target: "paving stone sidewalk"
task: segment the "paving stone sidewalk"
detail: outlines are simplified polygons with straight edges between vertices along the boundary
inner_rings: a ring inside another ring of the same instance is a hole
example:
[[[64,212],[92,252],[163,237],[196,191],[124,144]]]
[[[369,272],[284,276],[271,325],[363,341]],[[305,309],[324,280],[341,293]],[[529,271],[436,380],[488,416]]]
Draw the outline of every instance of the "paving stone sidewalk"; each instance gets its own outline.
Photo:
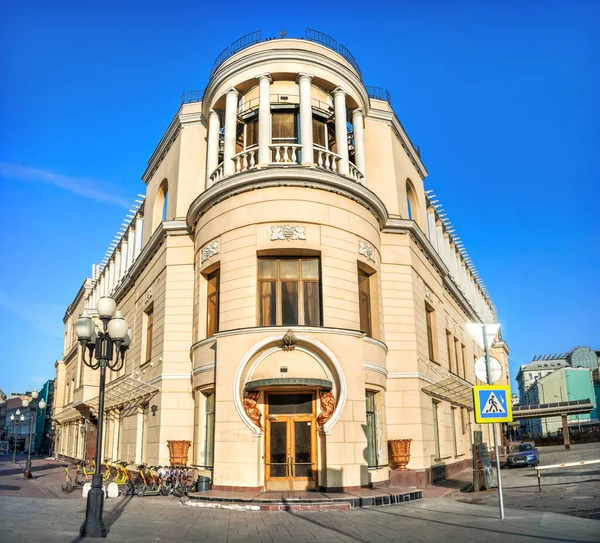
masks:
[[[428,499],[393,506],[318,513],[288,512],[256,512],[200,509],[184,507],[173,497],[127,497],[106,500],[105,521],[110,531],[106,542],[143,543],[211,542],[220,543],[275,543],[339,541],[357,543],[439,542],[484,543],[591,542],[600,540],[600,525],[597,521],[566,516],[553,513],[540,513],[507,509],[505,521],[498,520],[496,508],[458,503],[442,499]],[[67,500],[0,497],[0,543],[79,543],[78,531],[85,514],[84,500]]]
[[[0,456],[0,496],[41,498],[50,499],[81,499],[81,491],[75,491],[70,494],[61,491],[61,487],[65,482],[65,462],[36,457],[32,457],[32,473],[34,477],[30,480],[24,479],[23,474],[28,456],[20,453],[17,457],[17,464],[12,464],[12,457],[4,455]]]

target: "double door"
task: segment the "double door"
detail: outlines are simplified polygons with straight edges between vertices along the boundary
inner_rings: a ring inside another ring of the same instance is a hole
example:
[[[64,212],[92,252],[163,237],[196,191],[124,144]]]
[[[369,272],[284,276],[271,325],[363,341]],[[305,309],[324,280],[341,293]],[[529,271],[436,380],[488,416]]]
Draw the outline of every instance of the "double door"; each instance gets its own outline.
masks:
[[[269,413],[267,417],[266,432],[266,489],[271,490],[310,490],[316,488],[317,459],[316,454],[316,431],[312,395],[307,395],[305,406],[311,405],[311,413],[299,413],[289,414]],[[274,411],[293,410],[282,406],[280,402],[278,408]],[[273,408],[273,404],[269,403],[269,407]],[[297,398],[290,398],[291,402]]]

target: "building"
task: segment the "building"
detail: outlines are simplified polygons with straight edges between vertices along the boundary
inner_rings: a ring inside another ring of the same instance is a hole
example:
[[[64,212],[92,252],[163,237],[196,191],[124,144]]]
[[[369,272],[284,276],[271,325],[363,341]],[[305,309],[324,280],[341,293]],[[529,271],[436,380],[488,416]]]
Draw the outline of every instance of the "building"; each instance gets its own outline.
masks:
[[[516,378],[519,390],[519,402],[523,405],[527,405],[525,401],[526,395],[530,388],[537,380],[542,378],[561,368],[568,366],[567,357],[566,353],[555,355],[542,355],[526,365],[521,365]],[[557,356],[561,358],[551,358]]]
[[[29,446],[30,426],[32,435],[36,432],[35,417],[32,418],[32,412],[31,403],[27,408],[23,407],[22,403],[25,399],[31,402],[31,392],[23,394],[17,394],[13,393],[8,396],[6,400],[6,411],[5,434],[8,440],[11,444],[16,442],[17,450],[23,451],[27,451]],[[14,421],[10,419],[13,415],[15,420],[20,419],[21,414],[25,419],[18,424]]]
[[[40,390],[37,402],[38,404],[43,399],[47,406],[43,409],[37,409],[36,414],[36,429],[34,439],[34,449],[36,453],[48,455],[51,451],[52,419],[54,396],[54,380],[48,380]]]
[[[564,367],[537,380],[527,391],[524,405],[536,405],[587,399],[591,400],[597,410],[595,401],[594,386],[590,370],[586,368],[578,368]],[[549,435],[558,432],[562,427],[561,416],[524,420],[526,433],[530,435]],[[590,422],[591,414],[570,415],[568,419],[569,425]]]
[[[95,265],[64,315],[65,335],[63,359],[56,361],[55,412],[59,455],[81,458],[94,455],[98,401],[98,373],[83,364],[73,326],[84,309],[93,317],[99,297],[111,294],[129,323],[132,340],[123,369],[107,375],[104,456],[139,463],[168,464],[168,440],[190,441],[188,463],[205,467],[217,489],[349,489],[387,481],[422,485],[471,464],[471,436],[490,438],[473,420],[474,362],[483,352],[464,327],[471,322],[497,322],[494,306],[460,240],[434,194],[423,186],[427,170],[391,105],[390,95],[381,88],[365,86],[358,64],[348,49],[329,37],[308,29],[305,38],[263,39],[258,32],[230,45],[217,59],[204,90],[184,94],[181,106],[153,153],[143,175],[146,191],[136,202],[101,264]],[[389,469],[388,440],[413,439],[408,470]],[[508,347],[498,335],[491,352],[502,363],[507,383]]]

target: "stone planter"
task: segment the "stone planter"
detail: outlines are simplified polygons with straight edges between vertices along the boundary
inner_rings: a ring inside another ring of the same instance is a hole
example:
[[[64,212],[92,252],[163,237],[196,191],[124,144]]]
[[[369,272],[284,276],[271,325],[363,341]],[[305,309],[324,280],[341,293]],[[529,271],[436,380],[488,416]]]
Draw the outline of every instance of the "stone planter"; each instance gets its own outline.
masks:
[[[400,470],[406,469],[407,465],[410,461],[410,447],[412,439],[400,439],[396,440],[388,440],[389,454],[393,461]]]
[[[169,449],[170,457],[170,464],[173,466],[183,466],[187,465],[188,457],[188,452],[191,445],[191,441],[179,440],[174,440],[172,441],[167,441]]]

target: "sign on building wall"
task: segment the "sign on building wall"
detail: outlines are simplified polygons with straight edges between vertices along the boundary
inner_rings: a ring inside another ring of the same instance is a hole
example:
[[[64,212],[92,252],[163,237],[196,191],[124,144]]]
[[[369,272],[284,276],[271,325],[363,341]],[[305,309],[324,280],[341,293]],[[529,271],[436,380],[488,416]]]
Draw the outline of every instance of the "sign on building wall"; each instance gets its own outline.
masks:
[[[474,387],[475,421],[479,423],[512,422],[512,407],[510,386],[506,385],[482,385]]]

